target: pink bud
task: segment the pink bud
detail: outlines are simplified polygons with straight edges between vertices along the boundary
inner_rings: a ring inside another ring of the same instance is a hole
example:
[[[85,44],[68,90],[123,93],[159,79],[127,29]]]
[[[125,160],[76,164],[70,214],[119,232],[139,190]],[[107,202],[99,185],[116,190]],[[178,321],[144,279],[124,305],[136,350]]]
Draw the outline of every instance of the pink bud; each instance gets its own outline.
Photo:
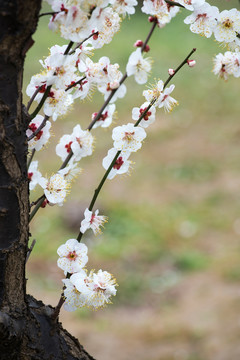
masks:
[[[173,76],[175,73],[174,69],[170,69],[172,68],[168,69],[168,74],[171,76]]]
[[[96,112],[92,114],[92,120],[94,120],[98,113]]]
[[[196,61],[194,60],[187,60],[187,65],[188,63],[189,67],[194,67],[196,65]]]
[[[144,50],[142,51],[147,52],[151,51],[150,50],[150,49],[149,45],[145,45]]]
[[[156,17],[152,16],[149,16],[148,19],[149,22],[155,22],[156,21]]]
[[[119,85],[119,81],[116,80],[110,83],[110,88],[113,89],[117,89],[118,88],[120,84]]]
[[[143,43],[143,41],[141,40],[137,40],[134,45],[134,47],[142,47]]]
[[[98,31],[95,33],[95,31],[94,30],[92,30],[92,34],[94,34],[93,36],[93,40],[97,40],[98,39],[99,32]],[[95,33],[95,34],[94,33]]]

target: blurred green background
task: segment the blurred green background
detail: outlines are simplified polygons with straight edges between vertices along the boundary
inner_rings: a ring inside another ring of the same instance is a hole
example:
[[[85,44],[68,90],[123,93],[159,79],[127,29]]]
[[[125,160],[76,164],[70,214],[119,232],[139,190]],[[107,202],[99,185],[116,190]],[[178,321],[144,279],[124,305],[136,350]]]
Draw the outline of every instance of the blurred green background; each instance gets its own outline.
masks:
[[[240,286],[240,165],[239,80],[231,77],[227,83],[212,74],[212,59],[217,53],[226,51],[212,39],[207,39],[191,33],[182,20],[189,14],[183,10],[165,28],[156,30],[149,43],[151,50],[147,55],[154,59],[149,85],[159,78],[164,80],[168,77],[167,68],[176,68],[194,46],[198,49],[193,58],[198,62],[194,68],[184,67],[172,82],[176,85],[173,95],[181,104],[170,114],[165,114],[163,110],[158,110],[156,122],[146,130],[148,135],[141,150],[130,158],[135,162],[130,176],[119,176],[105,184],[96,204],[101,213],[110,217],[102,235],[95,237],[89,230],[82,240],[89,248],[89,259],[88,268],[107,270],[114,274],[119,285],[117,295],[107,308],[94,312],[84,309],[70,314],[62,309],[61,320],[66,328],[77,337],[91,355],[100,360],[235,360],[240,359]],[[73,184],[71,193],[63,207],[48,207],[40,210],[31,225],[32,238],[38,240],[28,263],[28,291],[38,298],[55,306],[60,296],[63,274],[57,267],[57,248],[68,239],[77,236],[84,209],[88,206],[93,193],[103,174],[102,159],[112,145],[111,129],[98,128],[92,132],[96,138],[94,156],[82,159],[81,166],[84,170]],[[101,95],[95,94],[90,101],[78,102],[67,116],[53,123],[52,131],[54,135],[46,149],[37,154],[42,174],[52,175],[62,163],[55,155],[55,147],[61,135],[71,133],[75,124],[80,123],[83,129],[90,123],[92,113],[99,110],[103,101]],[[147,16],[139,11],[130,19],[124,20],[120,31],[109,45],[96,51],[93,59],[97,61],[102,56],[108,56],[112,63],[119,62],[123,74],[129,55],[134,49],[132,45],[138,39],[144,40],[151,26],[147,21]],[[47,28],[48,18],[42,17],[34,37],[35,43],[27,55],[24,78],[24,91],[32,75],[40,71],[39,59],[48,55],[48,48],[55,44],[67,43]],[[131,108],[143,104],[142,91],[147,87],[138,85],[130,78],[126,80],[127,96],[117,102],[118,118],[115,125],[131,122]],[[221,9],[239,7],[238,0],[224,1],[215,0],[210,2]],[[31,198],[36,199],[41,192],[36,189]],[[49,9],[44,5],[42,11]],[[25,103],[29,100],[24,96]]]

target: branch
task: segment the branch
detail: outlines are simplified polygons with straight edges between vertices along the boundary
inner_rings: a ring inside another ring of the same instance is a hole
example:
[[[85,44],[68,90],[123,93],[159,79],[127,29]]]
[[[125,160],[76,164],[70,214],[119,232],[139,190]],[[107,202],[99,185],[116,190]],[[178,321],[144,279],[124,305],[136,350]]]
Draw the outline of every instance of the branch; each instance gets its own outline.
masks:
[[[35,246],[36,242],[36,240],[35,238],[32,242],[32,243],[27,253],[25,262],[26,264],[30,256],[34,246]]]
[[[52,15],[52,16],[57,14],[60,12],[58,11],[54,12],[47,12],[39,14],[39,18],[43,16]]]
[[[169,0],[165,0],[165,2],[171,6],[176,6],[180,7],[185,8],[185,7],[177,2]]]
[[[88,127],[87,130],[91,131],[91,130],[96,122],[101,116],[102,113],[118,89],[113,89],[101,108],[93,120]],[[144,43],[141,49],[142,53],[147,43],[150,39],[157,24],[158,23],[154,22]],[[66,167],[71,158],[72,158],[73,154],[72,149],[64,161],[59,170],[60,170]],[[35,215],[40,207],[42,203],[41,204],[37,204],[33,210],[30,216],[30,222],[32,219]],[[118,86],[121,86],[124,81],[125,81],[127,77],[127,73],[125,73],[122,77],[119,83],[120,85]],[[67,53],[67,49],[68,49],[69,52],[71,41],[69,45],[64,54]]]
[[[86,79],[86,76],[85,76],[76,82],[73,82],[75,83],[70,85],[64,90],[67,91],[79,84],[81,84],[82,81]]]
[[[45,116],[42,122],[39,127],[35,130],[36,131],[32,133],[27,139],[28,142],[34,138],[39,133],[44,126],[45,128],[46,123],[49,118],[49,116],[45,115]]]
[[[51,88],[52,85],[49,85],[43,95],[41,100],[39,104],[32,114],[31,113],[30,117],[32,120],[38,113],[41,109],[44,103],[50,92]]]

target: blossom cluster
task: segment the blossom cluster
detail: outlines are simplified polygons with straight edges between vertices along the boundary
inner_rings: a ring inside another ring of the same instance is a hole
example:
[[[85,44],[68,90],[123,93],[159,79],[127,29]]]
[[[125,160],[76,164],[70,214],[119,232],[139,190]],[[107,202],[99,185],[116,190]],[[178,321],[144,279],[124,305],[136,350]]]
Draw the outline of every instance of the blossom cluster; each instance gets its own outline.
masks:
[[[90,58],[94,50],[110,42],[113,36],[119,29],[122,18],[135,12],[136,0],[46,0],[52,7],[53,14],[49,23],[49,28],[60,33],[63,38],[70,41],[68,45],[50,47],[50,54],[44,60],[40,60],[42,71],[32,77],[26,91],[28,96],[39,104],[37,110],[42,107],[44,116],[33,113],[26,133],[32,156],[29,162],[28,176],[30,191],[40,184],[44,192],[43,208],[46,204],[62,206],[74,177],[81,172],[78,161],[93,154],[94,138],[90,131],[100,126],[106,128],[111,125],[116,113],[116,99],[125,97],[127,89],[123,82],[126,77],[133,76],[138,84],[146,84],[150,72],[152,60],[143,55],[150,50],[149,45],[138,39],[134,44],[136,48],[129,57],[125,75],[120,71],[118,63],[112,64],[109,58],[103,55],[96,63]],[[214,61],[214,73],[225,79],[230,75],[240,77],[240,44],[239,40],[240,28],[240,13],[236,9],[220,11],[216,6],[212,6],[204,0],[179,0],[178,4],[163,0],[144,0],[141,11],[149,15],[149,21],[154,23],[152,31],[156,25],[161,28],[170,22],[178,13],[180,6],[191,12],[184,20],[192,32],[209,38],[213,34],[216,40],[227,45],[233,50],[217,55]],[[88,272],[85,267],[88,261],[88,250],[86,245],[79,242],[83,234],[90,228],[95,234],[99,234],[107,218],[98,211],[92,212],[93,203],[84,211],[84,218],[81,222],[79,238],[70,239],[58,248],[58,266],[63,270],[66,277],[63,281],[64,285],[64,308],[69,311],[85,306],[96,309],[111,302],[111,297],[116,295],[116,280],[106,271]],[[101,162],[106,171],[105,178],[112,179],[119,174],[129,173],[132,163],[130,159],[131,153],[139,150],[146,136],[146,129],[155,122],[156,108],[164,108],[165,112],[170,112],[178,103],[171,95],[175,87],[172,83],[168,88],[161,79],[153,87],[143,91],[144,101],[141,106],[132,108],[132,118],[135,122],[117,126],[112,131],[113,146]],[[31,161],[35,152],[44,148],[50,139],[52,128],[50,118],[55,121],[70,110],[75,100],[83,100],[89,97],[96,89],[102,94],[105,101],[104,109],[92,114],[91,122],[87,130],[83,130],[78,123],[71,132],[61,137],[56,147],[56,153],[63,162],[62,168],[50,177],[43,177],[38,168],[38,161]],[[191,67],[195,65],[195,60],[186,60],[187,64]],[[174,69],[169,69],[170,80],[175,73]]]
[[[76,239],[68,239],[66,243],[60,246],[57,251],[59,258],[57,264],[64,272],[67,278],[62,280],[64,284],[64,300],[65,298],[64,308],[68,311],[72,311],[82,307],[88,307],[92,309],[97,309],[103,307],[107,304],[111,303],[111,297],[116,295],[116,281],[109,272],[100,270],[96,273],[92,270],[88,273],[86,269],[84,268],[88,261],[88,249],[86,245],[77,241]]]
[[[139,107],[134,107],[132,110],[132,119],[136,121],[136,124],[130,123],[124,125],[115,127],[112,132],[113,146],[108,152],[107,156],[103,160],[102,165],[106,170],[110,169],[107,178],[112,179],[118,174],[128,173],[131,162],[129,158],[132,152],[138,151],[142,146],[142,142],[146,137],[146,131],[143,129],[146,128],[155,121],[156,108],[163,108],[168,112],[172,110],[174,106],[178,105],[178,102],[170,96],[175,87],[173,84],[168,88],[164,89],[164,84],[162,80],[159,80],[156,85],[151,89],[142,91],[146,101]]]
[[[222,78],[227,79],[230,74],[236,77],[240,77],[240,65],[238,53],[240,49],[240,12],[235,8],[228,10],[219,11],[218,7],[210,5],[206,0],[177,0],[178,5],[171,5],[171,3],[163,0],[144,0],[141,10],[145,13],[150,15],[150,21],[157,21],[159,27],[162,27],[171,21],[172,17],[176,15],[179,10],[179,5],[192,13],[183,20],[185,24],[190,25],[190,29],[192,32],[209,38],[214,34],[215,40],[227,46],[227,47],[234,52],[229,51],[223,55],[221,53],[214,58],[214,73]]]
[[[136,0],[127,0],[123,2],[120,0],[93,0],[89,1],[83,0],[46,0],[51,6],[54,13],[49,22],[49,28],[54,31],[59,31],[62,37],[73,42],[81,42],[91,34],[96,34],[88,39],[88,43],[92,45],[95,48],[99,48],[111,41],[113,36],[120,28],[121,18],[135,13]]]

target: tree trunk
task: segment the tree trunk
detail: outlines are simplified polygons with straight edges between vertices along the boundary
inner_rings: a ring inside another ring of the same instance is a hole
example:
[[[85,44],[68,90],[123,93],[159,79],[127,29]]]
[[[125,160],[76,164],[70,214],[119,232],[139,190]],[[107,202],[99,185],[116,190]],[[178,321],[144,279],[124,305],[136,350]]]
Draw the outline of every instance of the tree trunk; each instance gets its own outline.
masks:
[[[36,29],[41,4],[41,0],[0,0],[0,356],[0,360],[33,359],[94,359],[86,353],[78,341],[63,329],[58,321],[52,319],[53,308],[46,306],[41,302],[26,294],[25,264],[28,246],[29,231],[28,227],[29,219],[29,197],[27,171],[27,151],[26,130],[29,120],[22,104],[22,78],[25,53],[33,43],[31,36]]]

